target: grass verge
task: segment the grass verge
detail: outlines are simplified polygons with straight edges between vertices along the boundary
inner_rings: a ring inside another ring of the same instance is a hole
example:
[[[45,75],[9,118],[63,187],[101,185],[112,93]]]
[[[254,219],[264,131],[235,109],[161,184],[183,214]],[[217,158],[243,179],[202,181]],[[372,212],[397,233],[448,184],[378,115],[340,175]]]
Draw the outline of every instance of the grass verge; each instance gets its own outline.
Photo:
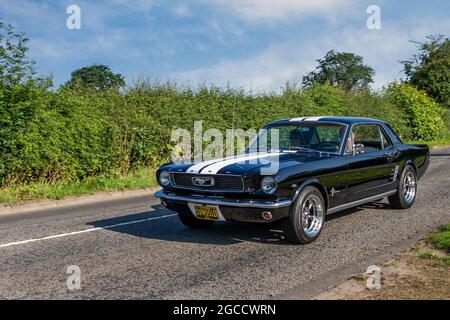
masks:
[[[432,233],[426,239],[430,242],[438,249],[446,251],[448,253],[450,253],[450,224],[443,226],[440,230]]]
[[[157,186],[155,175],[155,169],[147,169],[149,168],[136,171],[124,176],[103,176],[89,177],[81,181],[70,182],[54,184],[37,183],[7,187],[0,190],[0,203],[7,205],[14,205],[27,200],[44,199],[61,199],[68,196],[91,194],[100,191],[108,191],[134,189],[138,189]]]
[[[422,259],[431,260],[435,261],[442,265],[447,267],[450,266],[450,256],[444,256],[444,257],[436,255],[436,254],[430,251],[423,251],[425,252],[421,252],[418,257]]]
[[[432,245],[434,249],[440,250],[445,253],[437,253],[429,250],[421,252],[419,255],[419,258],[433,260],[445,266],[450,266],[450,224],[444,226],[437,231],[432,233],[428,237],[427,235],[426,241]]]

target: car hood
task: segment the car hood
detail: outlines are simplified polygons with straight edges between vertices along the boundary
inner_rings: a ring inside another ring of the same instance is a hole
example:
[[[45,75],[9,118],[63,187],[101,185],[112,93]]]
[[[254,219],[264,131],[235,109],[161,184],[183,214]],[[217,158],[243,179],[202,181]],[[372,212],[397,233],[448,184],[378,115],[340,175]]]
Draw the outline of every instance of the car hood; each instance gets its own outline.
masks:
[[[187,164],[171,165],[168,169],[173,173],[177,172],[184,173],[212,175],[220,174],[243,175],[273,175],[277,174],[279,170],[292,166],[297,166],[300,164],[323,159],[331,157],[326,153],[306,152],[281,152],[279,153],[262,153],[248,154],[243,156],[231,157],[220,159],[211,160],[193,164]]]

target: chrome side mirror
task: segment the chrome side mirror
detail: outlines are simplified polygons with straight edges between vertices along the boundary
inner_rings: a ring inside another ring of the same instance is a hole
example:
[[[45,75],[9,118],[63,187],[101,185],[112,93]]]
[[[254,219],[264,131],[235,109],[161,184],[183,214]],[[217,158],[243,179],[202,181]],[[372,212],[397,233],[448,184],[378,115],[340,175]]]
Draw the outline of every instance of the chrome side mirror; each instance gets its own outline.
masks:
[[[354,154],[361,154],[365,152],[364,147],[364,145],[359,143],[360,144],[355,144],[354,150]]]

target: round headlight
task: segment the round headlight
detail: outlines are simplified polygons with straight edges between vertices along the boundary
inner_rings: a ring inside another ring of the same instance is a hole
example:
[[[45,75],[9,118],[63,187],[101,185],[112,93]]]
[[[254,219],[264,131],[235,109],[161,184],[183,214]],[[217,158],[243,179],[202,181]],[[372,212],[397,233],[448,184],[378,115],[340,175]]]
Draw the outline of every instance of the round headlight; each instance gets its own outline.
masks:
[[[170,176],[168,171],[164,170],[160,172],[159,177],[159,183],[164,187],[166,187],[170,185]]]
[[[261,188],[265,194],[273,194],[276,192],[277,188],[277,183],[274,177],[268,176],[267,176],[263,178],[261,184]]]

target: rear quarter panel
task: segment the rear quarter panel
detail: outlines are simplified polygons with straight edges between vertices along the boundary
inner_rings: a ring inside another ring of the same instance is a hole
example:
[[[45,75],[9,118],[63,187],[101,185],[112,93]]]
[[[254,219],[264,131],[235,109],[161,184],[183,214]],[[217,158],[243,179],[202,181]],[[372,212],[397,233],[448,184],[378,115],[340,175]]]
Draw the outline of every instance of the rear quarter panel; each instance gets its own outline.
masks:
[[[417,171],[417,175],[419,179],[423,176],[429,165],[430,157],[430,150],[427,144],[404,144],[396,146],[397,150],[400,152],[399,158],[397,161],[400,166],[401,171],[404,167],[409,164],[413,166]]]

